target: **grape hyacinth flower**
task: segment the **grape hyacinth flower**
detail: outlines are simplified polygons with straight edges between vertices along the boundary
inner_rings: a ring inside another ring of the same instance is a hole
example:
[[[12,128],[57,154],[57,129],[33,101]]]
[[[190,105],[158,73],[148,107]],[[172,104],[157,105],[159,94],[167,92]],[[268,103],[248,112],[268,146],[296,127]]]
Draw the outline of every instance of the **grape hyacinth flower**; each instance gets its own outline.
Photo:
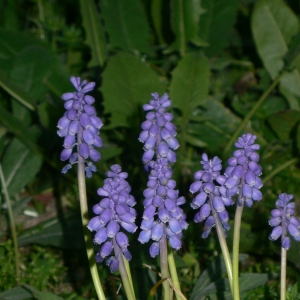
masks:
[[[160,252],[160,241],[167,238],[172,248],[177,250],[181,248],[182,230],[187,229],[188,225],[185,220],[186,216],[183,211],[179,206],[185,203],[184,197],[179,197],[179,191],[174,189],[176,185],[175,181],[171,179],[172,175],[172,170],[168,163],[176,162],[176,155],[174,151],[179,147],[179,143],[175,137],[176,133],[175,126],[171,122],[174,116],[170,113],[166,112],[166,108],[171,105],[171,101],[165,93],[160,99],[158,93],[152,93],[153,98],[150,103],[143,106],[144,110],[148,111],[146,115],[146,121],[142,123],[142,131],[140,135],[139,140],[144,143],[144,148],[145,152],[142,159],[149,173],[147,188],[144,192],[144,207],[143,220],[140,227],[142,229],[138,239],[142,244],[146,243],[151,239],[153,242],[150,247],[150,255],[155,258]]]
[[[84,159],[86,177],[92,177],[92,172],[96,172],[96,166],[92,163],[101,159],[101,155],[94,147],[102,147],[102,140],[99,135],[99,131],[103,124],[100,118],[96,116],[96,110],[92,105],[95,100],[92,96],[86,94],[94,89],[96,83],[92,82],[89,83],[85,80],[81,82],[81,78],[72,76],[70,80],[77,91],[63,94],[62,98],[65,102],[64,106],[66,110],[63,117],[58,122],[58,135],[64,138],[63,150],[60,157],[62,161],[68,161],[68,164],[62,169],[62,173],[67,173],[69,169],[71,169],[72,165],[78,162],[78,155]],[[87,160],[89,157],[93,162]]]
[[[262,168],[258,163],[260,156],[255,152],[260,149],[260,144],[254,144],[257,136],[247,133],[238,138],[238,141],[234,144],[237,149],[228,161],[228,166],[225,172],[222,180],[227,190],[224,189],[221,191],[222,195],[232,196],[238,193],[239,195],[238,205],[241,206],[245,203],[247,207],[251,207],[253,205],[253,201],[260,201],[262,198],[262,194],[260,190],[263,185],[260,177],[262,173]]]
[[[225,208],[227,206],[234,204],[234,201],[232,200],[230,195],[227,195],[227,188],[223,185],[219,186],[215,185],[214,180],[221,184],[224,183],[224,179],[220,172],[222,168],[221,161],[218,157],[215,157],[211,160],[209,160],[207,154],[203,154],[201,163],[204,169],[195,172],[194,177],[196,181],[190,185],[190,193],[197,193],[196,197],[192,200],[191,207],[194,209],[201,209],[195,214],[194,221],[197,223],[205,221],[205,230],[202,235],[202,238],[207,238],[210,233],[212,228],[216,225],[216,217],[221,222],[225,236],[230,227],[228,223],[229,219],[229,215]]]
[[[107,258],[106,264],[110,267],[110,271],[113,272],[118,271],[122,252],[127,261],[131,260],[131,255],[128,249],[129,243],[127,235],[124,232],[120,231],[121,227],[126,231],[133,234],[137,228],[135,221],[137,215],[136,211],[133,207],[136,203],[134,197],[130,194],[131,188],[126,179],[128,177],[128,173],[122,171],[121,167],[118,165],[113,165],[110,171],[106,172],[107,177],[104,181],[104,186],[98,189],[97,194],[100,196],[104,197],[100,202],[93,207],[93,211],[97,216],[91,219],[88,224],[88,229],[91,231],[96,231],[94,239],[94,243],[101,245],[100,251],[96,254],[96,261],[100,263],[104,261]],[[114,255],[110,254],[114,249]]]
[[[153,93],[152,95],[154,99],[151,100],[149,104],[144,105],[143,108],[145,111],[149,111],[146,115],[147,120],[143,122],[141,126],[143,130],[140,134],[139,139],[144,144],[144,148],[145,152],[142,159],[144,163],[148,163],[153,159],[155,154],[157,155],[157,158],[165,158],[172,163],[176,161],[176,155],[173,150],[176,150],[179,146],[178,140],[175,138],[176,132],[175,125],[170,121],[173,119],[173,115],[164,110],[171,105],[171,100],[169,100],[168,95],[164,94],[160,99],[158,93]]]
[[[271,218],[269,221],[269,226],[275,227],[269,237],[270,241],[274,241],[281,237],[281,244],[283,248],[287,250],[290,248],[291,244],[290,238],[287,235],[288,232],[291,235],[295,241],[300,241],[300,221],[297,217],[293,216],[295,209],[295,203],[289,201],[294,198],[292,194],[281,193],[276,202],[276,209],[271,210]]]

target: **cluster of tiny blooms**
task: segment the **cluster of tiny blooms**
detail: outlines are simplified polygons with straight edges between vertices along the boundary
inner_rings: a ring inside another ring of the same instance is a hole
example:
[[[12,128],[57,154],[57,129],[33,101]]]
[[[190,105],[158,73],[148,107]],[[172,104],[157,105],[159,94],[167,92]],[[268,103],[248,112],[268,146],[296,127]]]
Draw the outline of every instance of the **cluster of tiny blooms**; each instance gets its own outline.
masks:
[[[262,167],[258,164],[260,157],[256,152],[261,147],[257,144],[255,144],[256,136],[249,133],[247,133],[238,138],[238,141],[234,144],[237,149],[233,154],[233,156],[228,161],[228,166],[224,173],[224,176],[218,178],[219,183],[226,186],[227,190],[225,195],[232,196],[237,193],[239,196],[238,205],[242,206],[245,203],[249,207],[253,206],[253,201],[260,201],[262,198],[262,194],[260,190],[263,185],[259,176],[262,174]]]
[[[204,169],[195,172],[194,177],[196,181],[190,185],[190,193],[198,193],[191,203],[191,207],[194,209],[201,209],[195,214],[194,221],[197,223],[201,222],[205,220],[205,230],[202,235],[202,238],[207,238],[216,223],[216,218],[219,218],[224,230],[225,236],[230,227],[228,223],[229,219],[229,215],[225,208],[227,206],[234,204],[234,202],[231,198],[231,195],[227,193],[227,189],[224,185],[220,186],[215,185],[214,181],[222,181],[222,176],[220,172],[222,168],[221,161],[218,157],[215,157],[211,160],[209,160],[207,155],[203,154],[201,163]]]
[[[137,227],[135,224],[135,220],[137,215],[136,211],[133,207],[136,203],[134,197],[130,194],[131,188],[126,179],[128,177],[128,173],[122,171],[121,167],[118,165],[113,165],[110,171],[106,172],[107,177],[104,181],[103,187],[97,190],[97,195],[104,197],[100,202],[93,207],[93,211],[97,216],[92,218],[89,222],[87,227],[91,231],[96,231],[94,239],[94,243],[101,245],[100,251],[96,254],[96,261],[100,263],[104,261],[105,258],[108,258],[106,263],[110,268],[111,272],[115,272],[119,267],[119,259],[123,259],[117,254],[121,251],[118,251],[117,246],[121,250],[124,256],[128,261],[131,259],[131,255],[127,248],[129,245],[128,237],[124,232],[120,231],[121,227],[127,232],[132,233],[136,231]],[[110,255],[113,250],[115,255]]]
[[[147,120],[143,122],[141,126],[142,130],[139,137],[139,141],[143,142],[145,151],[142,158],[143,162],[146,163],[150,162],[154,157],[156,153],[158,157],[165,158],[172,163],[176,161],[176,155],[173,150],[176,150],[179,146],[178,140],[175,138],[176,134],[176,130],[175,125],[171,122],[173,118],[172,114],[165,111],[165,109],[171,105],[171,100],[169,100],[168,95],[164,94],[160,99],[158,93],[152,93],[153,98],[149,104],[144,105],[143,108],[145,111],[149,111],[146,115]]]
[[[92,105],[95,100],[92,96],[86,94],[94,89],[96,83],[92,82],[89,83],[85,80],[81,82],[81,78],[72,76],[70,80],[77,91],[63,94],[61,98],[65,101],[64,106],[66,110],[63,117],[59,119],[57,127],[59,128],[57,132],[60,137],[64,137],[63,150],[60,157],[62,161],[68,161],[68,164],[62,169],[62,173],[67,173],[74,163],[78,163],[78,153],[85,161],[85,171],[87,177],[92,177],[92,172],[96,172],[96,167],[91,161],[87,161],[88,158],[95,162],[101,159],[100,153],[93,147],[102,147],[102,140],[99,135],[99,131],[103,124],[99,117],[96,116],[96,110]]]
[[[168,239],[172,248],[177,250],[181,248],[182,230],[187,229],[188,225],[185,220],[186,216],[183,211],[179,206],[185,203],[184,197],[178,197],[179,191],[174,189],[176,185],[175,181],[171,179],[172,175],[172,170],[168,163],[176,161],[176,155],[173,150],[178,148],[179,144],[176,138],[176,132],[175,127],[171,122],[173,115],[164,110],[172,104],[166,93],[160,99],[158,93],[152,93],[153,98],[150,103],[143,106],[145,111],[149,111],[146,115],[146,121],[142,123],[142,130],[139,140],[144,143],[144,149],[143,162],[147,164],[147,169],[150,173],[148,179],[147,188],[144,192],[144,208],[143,219],[140,228],[142,229],[138,239],[141,243],[146,243],[151,239],[153,242],[150,247],[150,254],[153,258],[158,255],[160,251],[159,243],[163,237]],[[156,160],[152,159],[156,156]]]
[[[283,248],[288,250],[290,248],[291,244],[290,238],[287,235],[287,231],[293,237],[295,241],[300,241],[300,222],[297,217],[293,216],[295,209],[295,203],[289,201],[294,198],[292,194],[281,193],[276,202],[276,209],[271,210],[271,218],[268,223],[274,228],[271,233],[269,237],[270,240],[275,241],[281,236],[281,244]]]

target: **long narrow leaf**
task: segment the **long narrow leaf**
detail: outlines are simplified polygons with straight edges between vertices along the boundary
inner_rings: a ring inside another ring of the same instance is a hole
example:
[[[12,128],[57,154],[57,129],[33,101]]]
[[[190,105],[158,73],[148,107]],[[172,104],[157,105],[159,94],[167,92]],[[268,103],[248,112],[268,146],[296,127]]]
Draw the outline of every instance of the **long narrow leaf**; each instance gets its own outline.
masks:
[[[101,66],[102,68],[107,59],[107,48],[104,31],[101,22],[100,15],[97,9],[95,2],[92,0],[80,0],[80,5],[83,22],[83,25],[85,29],[86,35],[86,42],[92,50],[92,58],[88,65],[90,67]]]

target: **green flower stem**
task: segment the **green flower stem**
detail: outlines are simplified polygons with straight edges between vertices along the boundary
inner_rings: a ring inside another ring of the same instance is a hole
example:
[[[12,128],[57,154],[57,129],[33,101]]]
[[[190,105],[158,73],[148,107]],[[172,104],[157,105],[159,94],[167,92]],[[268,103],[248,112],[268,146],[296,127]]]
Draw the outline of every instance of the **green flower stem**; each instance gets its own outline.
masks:
[[[16,230],[13,213],[11,203],[6,184],[1,164],[0,162],[0,176],[2,188],[3,193],[5,197],[8,211],[12,238],[14,246],[15,262],[15,267],[17,284],[19,285],[20,283],[20,270],[19,268],[20,264],[18,246],[17,235]]]
[[[163,234],[163,235],[159,243],[160,247],[160,258],[161,274],[161,278],[164,279],[168,278],[170,277],[169,273],[168,260],[168,252],[167,247],[166,234]],[[170,288],[168,280],[165,280],[162,285],[163,287],[163,295],[162,299],[165,300],[170,300]]]
[[[298,158],[294,158],[290,160],[281,165],[277,168],[272,171],[273,172],[268,173],[268,175],[264,177],[263,182],[263,184],[269,180],[281,171],[288,167],[297,163],[298,162]]]
[[[123,254],[122,257],[125,267],[129,280],[134,296],[135,296],[134,292],[134,288],[132,280],[131,272],[130,268],[129,263],[124,256]]]
[[[281,248],[281,276],[280,293],[280,300],[285,300],[286,298],[286,274],[287,256],[287,250],[282,247]]]
[[[232,270],[233,274],[233,296],[234,300],[238,300],[240,299],[239,286],[239,250],[240,236],[241,220],[244,204],[242,204],[242,206],[237,205],[234,224],[233,248],[233,257],[232,262],[233,266]]]
[[[170,246],[168,245],[167,244],[168,250],[168,263],[171,277],[172,281],[172,282],[175,288],[180,292],[181,292],[181,290],[176,267],[173,252]],[[177,300],[181,300],[182,298],[176,293],[175,292]]]
[[[113,239],[113,242],[115,255],[119,262],[119,270],[122,280],[123,284],[126,294],[128,300],[136,300],[132,286],[132,283],[130,282],[128,274],[125,267],[123,255],[121,251],[119,246],[116,241],[114,237]]]
[[[88,210],[87,198],[86,193],[85,170],[84,163],[84,159],[78,154],[78,178],[79,196],[82,222],[87,255],[91,274],[95,289],[99,300],[106,300],[101,284],[95,260],[94,255],[93,245],[91,235],[87,227],[89,221]],[[79,135],[78,133],[78,141],[79,139]]]
[[[212,204],[212,200],[213,196],[214,195],[210,194],[211,202],[210,200],[211,206],[211,210],[212,210],[216,225],[216,229],[220,245],[224,260],[230,286],[232,294],[233,294],[233,288],[232,283],[233,279],[232,270],[232,264],[227,244],[222,225],[220,221],[217,213]]]
[[[278,84],[284,72],[281,72],[275,79],[271,85],[263,94],[250,111],[243,120],[241,124],[232,136],[229,142],[225,148],[223,153],[223,157],[226,157],[226,155],[229,150],[233,144],[237,139],[240,133],[256,111],[264,101]]]

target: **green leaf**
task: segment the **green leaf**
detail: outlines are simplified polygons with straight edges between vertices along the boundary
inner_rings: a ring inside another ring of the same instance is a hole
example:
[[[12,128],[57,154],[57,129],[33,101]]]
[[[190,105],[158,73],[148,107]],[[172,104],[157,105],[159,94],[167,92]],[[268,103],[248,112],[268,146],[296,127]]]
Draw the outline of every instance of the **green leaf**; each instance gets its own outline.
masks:
[[[199,30],[199,24],[200,16],[203,12],[203,9],[201,7],[201,1],[199,0],[194,1],[188,0],[172,0],[171,3],[172,28],[174,33],[176,37],[174,42],[172,46],[171,45],[171,50],[176,50],[180,51],[183,56],[186,51],[186,47],[188,42],[192,42],[199,46],[204,46],[208,44],[200,39],[198,32]]]
[[[256,47],[265,67],[268,71],[273,80],[282,69],[284,65],[283,59],[288,50],[287,46],[293,36],[298,32],[299,26],[299,22],[297,17],[289,7],[281,0],[259,0],[255,5],[252,16],[251,25]]]
[[[19,246],[31,244],[38,244],[46,246],[53,246],[65,248],[80,249],[84,247],[84,243],[81,219],[79,214],[69,213],[64,215],[62,219],[57,217],[51,219],[47,221],[40,223],[36,226],[27,230],[22,232],[18,237],[18,242]]]
[[[2,74],[0,72],[0,86],[8,93],[23,105],[29,109],[33,111],[35,110],[34,106],[32,104],[32,100],[29,95],[9,80]]]
[[[296,139],[298,151],[300,151],[300,124],[298,124],[297,128],[297,132]]]
[[[164,92],[164,86],[160,81],[159,77],[147,64],[142,62],[140,59],[129,54],[121,53],[112,58],[108,63],[107,67],[103,73],[103,84],[101,90],[105,99],[103,103],[106,113],[111,113],[111,122],[108,128],[119,126],[128,126],[129,120],[141,107],[151,99],[151,93],[155,92],[162,93]]]
[[[144,9],[140,0],[112,0],[108,1],[100,1],[100,5],[103,19],[104,19],[105,27],[109,36],[110,46],[114,48],[120,48],[126,51],[134,52],[139,51],[145,53],[149,52],[149,45],[148,37],[150,29]]]
[[[170,99],[172,100],[172,104],[177,107],[182,111],[184,117],[184,121],[193,114],[196,107],[205,104],[208,96],[209,82],[210,75],[209,64],[208,59],[204,56],[199,56],[192,54],[186,54],[182,59],[172,73],[172,80],[170,86]]]
[[[155,0],[151,1],[151,18],[153,25],[155,31],[160,44],[165,44],[166,42],[164,38],[164,33],[165,35],[166,31],[163,25],[164,21],[162,15],[163,7],[164,3],[160,0]]]
[[[203,8],[206,12],[200,17],[200,37],[204,40],[209,43],[209,47],[205,48],[204,52],[209,58],[217,54],[225,47],[226,47],[229,41],[229,36],[233,27],[236,17],[238,6],[238,0],[229,0],[225,1],[221,0],[202,0],[201,4]]]
[[[16,287],[14,288],[0,293],[0,300],[22,300],[33,299],[33,294],[23,287]]]
[[[3,58],[8,58],[9,56],[17,54],[21,49],[26,47],[37,43],[38,42],[29,35],[27,33],[8,30],[1,28],[0,31],[0,57]]]
[[[12,195],[21,191],[29,182],[33,180],[40,168],[42,163],[42,159],[31,151],[18,140],[14,138],[7,148],[5,153],[2,159],[2,163],[3,171],[9,194]]]
[[[100,15],[97,9],[95,2],[92,0],[80,0],[80,6],[83,23],[84,28],[86,33],[86,42],[92,50],[92,58],[87,67],[92,67],[99,66],[103,67],[107,59],[107,49],[105,36],[102,24],[101,23]]]
[[[217,257],[209,266],[207,269],[202,272],[195,285],[192,292],[190,300],[203,299],[203,297],[207,295],[213,294],[219,292],[230,291],[228,279],[224,279],[222,278],[226,272],[226,268],[222,257]],[[245,254],[240,254],[239,259],[241,261],[245,261],[249,256]]]
[[[44,47],[37,45],[33,45],[27,47],[23,49],[15,56],[10,74],[10,80],[17,86],[21,89],[28,94],[31,100],[31,104],[35,104],[45,95],[46,91],[46,87],[43,83],[43,81],[50,77],[52,70],[58,62],[56,58],[49,50]]]
[[[41,153],[37,145],[37,141],[40,136],[41,132],[35,127],[28,128],[24,127],[23,122],[16,118],[11,114],[0,104],[0,119],[3,124],[13,133],[19,138],[19,140],[31,150],[36,153],[41,155]]]
[[[195,115],[198,115],[204,118],[205,121],[197,122],[190,122],[187,130],[187,134],[191,136],[200,140],[207,145],[209,145],[209,150],[212,152],[217,151],[226,145],[232,134],[239,125],[240,121],[239,118],[235,115],[221,103],[214,99],[210,97],[206,102],[203,109],[198,109],[194,111]]]
[[[64,299],[56,295],[49,292],[42,292],[37,290],[33,287],[29,285],[25,284],[23,284],[23,287],[28,290],[32,293],[35,299],[40,300],[60,300]]]
[[[285,97],[288,101],[291,109],[299,109],[300,89],[300,75],[298,70],[294,69],[293,71],[284,73],[280,81],[280,90],[281,94],[285,96]]]
[[[293,130],[295,126],[300,120],[300,111],[292,110],[287,110],[280,112],[277,114],[271,116],[268,120],[272,128],[276,133],[281,140],[286,141],[292,139],[291,134],[292,128]]]

